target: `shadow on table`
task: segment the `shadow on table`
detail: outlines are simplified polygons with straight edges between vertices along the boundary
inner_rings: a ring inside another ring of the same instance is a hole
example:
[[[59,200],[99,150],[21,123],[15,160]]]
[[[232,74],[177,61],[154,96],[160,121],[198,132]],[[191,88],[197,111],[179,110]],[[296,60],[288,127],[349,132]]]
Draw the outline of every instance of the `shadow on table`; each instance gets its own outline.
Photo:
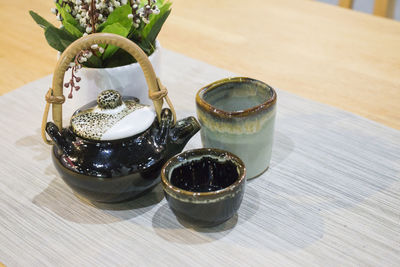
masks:
[[[26,136],[16,141],[15,145],[20,148],[29,148],[32,152],[34,155],[32,159],[36,161],[41,161],[50,158],[50,154],[48,148],[49,146],[45,144],[41,138],[41,131],[39,127],[38,130],[37,128],[34,135],[32,135]]]
[[[162,205],[155,213],[152,221],[154,230],[156,234],[168,242],[184,244],[202,244],[211,242],[224,238],[224,244],[246,248],[265,249],[281,252],[293,251],[299,249],[309,246],[322,238],[324,234],[324,223],[320,211],[307,203],[302,203],[294,199],[290,199],[280,196],[280,192],[265,191],[263,195],[258,194],[257,186],[252,182],[248,184],[243,202],[238,212],[238,214],[223,224],[210,228],[199,228],[178,219],[170,209],[167,204]],[[258,183],[268,183],[268,177],[264,176],[259,178]]]
[[[275,131],[274,136],[274,138],[272,150],[272,155],[271,159],[270,168],[274,168],[275,167],[285,160],[293,151],[295,147],[295,145],[292,139],[281,131]]]
[[[47,188],[33,199],[34,204],[44,209],[48,209],[58,216],[66,220],[77,223],[90,224],[104,224],[127,220],[128,220],[141,215],[152,209],[154,205],[160,202],[164,198],[161,186],[159,185],[152,189],[151,191],[140,197],[128,202],[113,204],[93,203],[76,195],[58,176],[52,165],[46,169],[46,175],[55,176]]]
[[[186,244],[198,244],[212,242],[221,238],[229,234],[233,229],[251,219],[256,214],[259,207],[259,195],[255,190],[250,187],[246,189],[246,194],[237,215],[235,215],[229,220],[222,224],[213,227],[203,228],[198,227],[176,217],[167,204],[162,205],[154,214],[152,222],[154,230],[160,237],[170,242]]]

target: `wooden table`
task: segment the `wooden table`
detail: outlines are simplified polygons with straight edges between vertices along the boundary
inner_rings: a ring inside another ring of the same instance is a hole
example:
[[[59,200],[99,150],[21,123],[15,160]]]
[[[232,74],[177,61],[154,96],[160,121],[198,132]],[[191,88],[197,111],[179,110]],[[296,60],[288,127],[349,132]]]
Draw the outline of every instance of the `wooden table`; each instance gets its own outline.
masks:
[[[175,0],[173,13],[159,39],[165,47],[243,75],[259,78],[278,88],[279,102],[271,168],[261,176],[247,183],[246,193],[238,214],[226,223],[211,229],[198,229],[179,222],[166,204],[161,187],[134,201],[117,205],[93,205],[78,198],[62,180],[51,163],[50,148],[41,141],[39,126],[43,110],[44,95],[52,79],[48,76],[1,96],[0,138],[0,261],[8,266],[99,266],[136,265],[141,266],[180,265],[239,266],[245,264],[256,266],[399,266],[400,260],[400,158],[400,132],[346,112],[295,96],[291,92],[345,109],[400,129],[399,115],[400,23],[305,0],[216,0],[191,1]],[[1,66],[0,91],[4,93],[53,72],[57,53],[47,46],[41,29],[33,23],[26,11],[32,8],[54,21],[49,11],[53,4],[51,0],[14,1],[0,2]],[[194,113],[193,95],[198,87],[232,73],[164,49],[161,79],[168,88],[180,118]],[[200,136],[196,135],[185,149],[201,147]],[[65,114],[72,113],[66,106]]]
[[[274,86],[308,98],[344,109],[400,130],[400,23],[395,21],[349,10],[313,1],[299,0],[251,0],[247,1],[231,0],[206,0],[200,1],[174,0],[173,11],[160,36],[161,43],[164,47],[246,76],[258,78]],[[54,3],[49,0],[33,0],[28,2],[20,0],[16,1],[0,2],[0,31],[2,35],[2,41],[0,45],[0,93],[2,94],[40,77],[52,73],[56,60],[55,51],[48,47],[42,31],[29,17],[28,10],[32,9],[54,22],[56,18],[49,12]]]

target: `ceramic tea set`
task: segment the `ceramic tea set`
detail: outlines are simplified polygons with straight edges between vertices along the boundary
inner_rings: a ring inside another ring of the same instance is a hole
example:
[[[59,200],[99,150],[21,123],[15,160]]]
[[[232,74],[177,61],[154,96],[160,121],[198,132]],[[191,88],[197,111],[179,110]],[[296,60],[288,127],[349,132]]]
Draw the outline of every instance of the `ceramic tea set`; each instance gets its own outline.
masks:
[[[150,190],[161,181],[167,201],[176,215],[199,226],[211,226],[224,222],[233,216],[240,206],[244,194],[247,171],[247,179],[260,175],[267,169],[270,160],[275,113],[276,93],[271,87],[259,81],[247,78],[235,78],[218,81],[199,90],[196,97],[197,111],[199,122],[192,116],[177,121],[175,111],[165,88],[157,77],[146,55],[135,43],[118,35],[103,33],[96,33],[76,40],[62,54],[57,64],[53,78],[53,83],[46,96],[46,106],[42,124],[42,138],[48,144],[53,145],[52,154],[53,163],[64,181],[78,194],[91,201],[112,203],[130,200]],[[117,46],[125,50],[135,58],[143,70],[149,89],[149,97],[153,100],[154,108],[141,104],[138,98],[121,96],[118,91],[110,89],[100,93],[96,102],[89,103],[78,110],[72,115],[69,127],[62,127],[63,82],[64,74],[77,52],[94,44],[105,44]],[[192,136],[194,136],[200,129],[204,148],[191,150],[180,153]],[[53,122],[48,122],[48,114],[51,105]],[[163,109],[164,99],[169,107]]]

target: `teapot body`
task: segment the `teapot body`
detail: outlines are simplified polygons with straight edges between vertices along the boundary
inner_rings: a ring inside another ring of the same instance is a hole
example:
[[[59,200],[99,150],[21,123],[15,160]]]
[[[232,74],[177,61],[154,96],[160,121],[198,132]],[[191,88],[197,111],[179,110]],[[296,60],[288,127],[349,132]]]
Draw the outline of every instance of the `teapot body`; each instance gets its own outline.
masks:
[[[76,40],[67,47],[61,55],[54,72],[52,86],[48,91],[45,98],[47,103],[44,112],[41,130],[43,141],[47,144],[54,144],[52,151],[52,157],[55,165],[65,182],[78,193],[91,201],[106,202],[120,202],[134,197],[149,189],[160,181],[159,177],[162,165],[171,157],[181,151],[192,136],[201,128],[195,117],[190,117],[177,121],[175,111],[168,95],[168,91],[157,77],[147,56],[141,48],[130,40],[120,35],[107,33],[93,33]],[[153,101],[154,111],[147,106],[131,100],[125,101],[119,92],[111,89],[101,92],[97,99],[97,105],[93,107],[79,111],[71,117],[71,127],[62,129],[62,104],[66,101],[63,93],[64,83],[65,71],[70,67],[70,63],[77,59],[82,50],[91,49],[93,45],[111,45],[119,47],[135,58],[141,67],[148,86],[148,96]],[[47,120],[51,104],[54,123]],[[162,109],[164,102],[168,105],[171,109]],[[46,133],[50,136],[52,140],[48,139]]]
[[[52,138],[55,143],[52,150],[52,158],[57,170],[65,182],[76,192],[89,200],[99,202],[119,202],[135,198],[153,187],[160,182],[160,171],[163,165],[167,160],[181,151],[192,136],[201,128],[195,118],[191,117],[178,121],[174,126],[171,114],[168,109],[163,109],[160,123],[156,118],[150,128],[143,132],[134,136],[117,140],[105,141],[88,140],[78,136],[69,128],[65,128],[60,132],[54,124],[48,123],[46,131]]]

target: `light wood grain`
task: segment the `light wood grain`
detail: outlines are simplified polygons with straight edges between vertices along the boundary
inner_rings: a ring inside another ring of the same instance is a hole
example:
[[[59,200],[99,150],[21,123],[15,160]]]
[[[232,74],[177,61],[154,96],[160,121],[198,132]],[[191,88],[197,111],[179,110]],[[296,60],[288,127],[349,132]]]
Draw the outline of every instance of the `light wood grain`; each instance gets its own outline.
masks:
[[[79,199],[59,177],[50,158],[50,146],[45,145],[40,138],[40,122],[46,89],[51,83],[50,76],[0,97],[0,125],[6,126],[0,132],[0,261],[9,266],[251,266],[400,266],[400,156],[400,132],[346,112],[301,98],[279,89],[275,138],[270,169],[265,174],[247,183],[244,199],[237,216],[220,226],[208,229],[200,229],[178,221],[167,205],[160,187],[140,198],[124,204],[95,206]],[[197,89],[210,82],[234,74],[172,52],[164,50],[161,81],[167,86],[180,118],[195,113],[194,95]],[[199,133],[188,144],[187,149],[201,146]],[[20,103],[32,103],[28,109],[20,109]],[[65,114],[71,113],[67,98]]]
[[[262,80],[272,85],[311,99],[344,109],[400,130],[400,23],[395,21],[353,11],[315,1],[297,0],[251,0],[247,1],[229,0],[206,0],[200,1],[174,0],[173,11],[161,33],[160,38],[162,45],[167,48],[241,74]],[[3,40],[0,44],[1,62],[0,93],[4,93],[53,71],[55,64],[55,52],[47,46],[41,29],[34,24],[27,14],[28,9],[33,9],[48,18],[53,18],[49,11],[53,1],[33,0],[28,2],[20,0],[16,1],[0,2],[0,31]]]
[[[29,10],[34,10],[45,18],[57,25],[56,17],[50,12],[50,8],[54,7],[54,2],[51,0],[47,1],[37,0],[30,1],[16,0],[14,1],[0,1],[0,34],[2,35],[0,45],[0,94],[2,94],[53,72],[56,63],[57,55],[54,49],[48,46],[44,36],[43,28],[38,27],[29,14]]]

